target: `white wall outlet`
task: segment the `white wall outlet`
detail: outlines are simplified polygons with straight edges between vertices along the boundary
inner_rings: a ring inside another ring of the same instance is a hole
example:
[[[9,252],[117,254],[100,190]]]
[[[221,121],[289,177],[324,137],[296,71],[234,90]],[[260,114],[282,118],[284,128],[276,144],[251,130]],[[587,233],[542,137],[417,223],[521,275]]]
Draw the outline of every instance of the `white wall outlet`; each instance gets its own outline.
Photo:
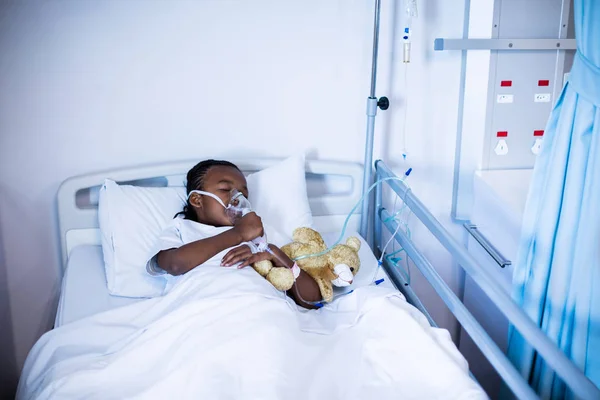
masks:
[[[514,95],[510,94],[501,94],[497,96],[497,103],[513,103],[514,101]]]
[[[542,145],[542,139],[536,139],[531,149],[531,150],[534,155],[538,155],[541,151]]]
[[[500,140],[499,140],[494,149],[494,151],[497,155],[502,156],[507,154],[508,152],[508,146],[506,141],[502,139]]]
[[[551,101],[551,94],[549,93],[544,93],[540,94],[535,94],[534,98],[534,102],[538,103],[541,102],[545,103]]]

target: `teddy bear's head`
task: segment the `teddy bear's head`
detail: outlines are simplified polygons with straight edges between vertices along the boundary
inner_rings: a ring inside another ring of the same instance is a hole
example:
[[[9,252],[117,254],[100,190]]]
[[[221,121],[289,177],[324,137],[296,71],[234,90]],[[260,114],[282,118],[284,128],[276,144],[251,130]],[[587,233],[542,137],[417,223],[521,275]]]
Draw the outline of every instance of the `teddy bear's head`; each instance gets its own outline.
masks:
[[[355,237],[349,237],[345,244],[338,244],[328,252],[325,256],[328,259],[330,266],[338,277],[331,282],[335,286],[342,287],[352,284],[353,279],[360,269],[360,261],[358,253],[362,244],[359,239]]]

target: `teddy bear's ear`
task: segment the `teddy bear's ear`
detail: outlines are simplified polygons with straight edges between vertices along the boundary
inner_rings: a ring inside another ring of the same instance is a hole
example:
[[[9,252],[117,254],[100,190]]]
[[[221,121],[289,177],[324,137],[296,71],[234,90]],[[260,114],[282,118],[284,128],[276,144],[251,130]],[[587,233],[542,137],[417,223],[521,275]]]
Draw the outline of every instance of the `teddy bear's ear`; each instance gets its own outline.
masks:
[[[361,247],[361,243],[359,239],[355,237],[349,237],[346,242],[346,245],[352,248],[356,251],[358,252],[359,251]]]

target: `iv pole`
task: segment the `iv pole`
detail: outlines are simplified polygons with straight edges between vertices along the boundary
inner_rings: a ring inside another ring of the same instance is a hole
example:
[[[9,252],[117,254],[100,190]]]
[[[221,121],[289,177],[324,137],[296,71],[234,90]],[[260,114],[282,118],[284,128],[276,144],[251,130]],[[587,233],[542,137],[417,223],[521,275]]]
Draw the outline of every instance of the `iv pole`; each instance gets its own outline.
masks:
[[[373,154],[374,134],[375,120],[378,106],[382,110],[388,109],[389,105],[389,101],[387,97],[382,97],[378,100],[375,96],[376,86],[377,64],[379,35],[381,0],[376,0],[374,19],[373,42],[371,79],[370,95],[367,100],[367,125],[364,162],[363,193],[366,193],[372,183],[373,177]],[[362,201],[360,229],[359,233],[368,243],[372,247],[373,243],[371,236],[368,236],[370,216],[369,211],[369,205],[372,204],[372,194],[370,194]]]

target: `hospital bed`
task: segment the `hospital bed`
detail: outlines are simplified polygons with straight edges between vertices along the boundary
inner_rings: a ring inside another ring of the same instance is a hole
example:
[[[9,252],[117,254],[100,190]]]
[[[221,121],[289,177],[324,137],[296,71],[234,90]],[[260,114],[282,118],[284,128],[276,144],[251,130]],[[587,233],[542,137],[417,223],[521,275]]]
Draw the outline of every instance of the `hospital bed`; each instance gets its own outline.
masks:
[[[456,398],[486,398],[485,393],[469,374],[467,363],[457,350],[448,332],[431,325],[425,315],[409,304],[395,286],[401,287],[417,307],[422,307],[409,287],[401,283],[396,276],[379,267],[374,253],[357,231],[360,214],[349,217],[345,236],[359,236],[362,244],[360,251],[361,268],[350,288],[337,289],[335,301],[312,314],[281,312],[285,316],[296,315],[304,333],[299,335],[294,328],[282,327],[280,322],[267,320],[260,326],[270,335],[273,323],[286,335],[298,335],[296,346],[309,345],[303,352],[316,351],[314,358],[328,352],[328,365],[323,367],[330,378],[320,384],[322,374],[312,375],[311,369],[303,379],[298,372],[283,386],[292,388],[309,380],[317,396],[363,398],[394,398],[400,397],[433,398],[454,392]],[[195,161],[189,161],[107,171],[67,179],[61,186],[58,195],[60,238],[64,276],[54,329],[42,337],[29,354],[19,386],[19,398],[40,398],[71,395],[77,397],[112,396],[99,387],[89,392],[81,391],[88,374],[101,374],[89,382],[102,382],[103,369],[112,357],[120,353],[114,348],[137,338],[161,322],[156,321],[110,344],[105,352],[99,350],[107,339],[131,327],[132,321],[147,318],[150,308],[161,308],[160,300],[113,296],[108,291],[98,218],[98,193],[105,179],[110,178],[122,185],[146,187],[181,187],[184,183],[185,174]],[[306,177],[308,197],[313,216],[313,227],[321,232],[329,246],[337,239],[348,213],[362,196],[360,185],[364,170],[361,164],[307,160]],[[232,160],[246,173],[258,171],[280,161],[279,160]],[[361,378],[349,382],[336,379],[335,368],[362,367]],[[230,372],[219,376],[218,390],[222,390],[224,382],[258,391],[265,388],[240,384],[240,378]],[[301,391],[295,397],[290,394],[259,394],[244,398],[306,398],[311,395]],[[221,393],[175,392],[168,395],[218,398],[228,395]],[[294,352],[294,346],[286,345],[277,351],[261,350],[260,357],[273,358],[280,352]],[[234,322],[240,330],[252,330],[252,319],[246,321],[245,314]],[[140,376],[137,385],[151,384],[156,378]],[[122,368],[117,376],[111,376],[111,389],[117,387]],[[261,302],[263,307],[275,307],[279,302]],[[145,364],[141,355],[133,360],[135,365]],[[161,357],[160,365],[169,362],[172,355]],[[209,330],[197,330],[197,335],[202,335],[219,327],[213,327]],[[284,377],[286,372],[277,368],[272,372]],[[243,338],[236,338],[229,346],[243,342]],[[369,323],[369,316],[383,313]],[[161,391],[153,386],[153,398]],[[143,303],[158,301],[157,305],[147,306]],[[229,355],[219,355],[216,364]],[[357,334],[350,344],[342,343]],[[364,385],[353,391],[349,389],[358,384]],[[310,315],[321,316],[310,322]],[[332,337],[341,344],[331,344]],[[100,354],[108,359],[98,360]],[[341,383],[332,386],[331,380]],[[129,397],[119,391],[118,396]],[[203,352],[202,358],[210,357]]]
[[[597,390],[583,375],[533,324],[477,264],[461,243],[457,242],[431,214],[410,189],[382,162],[377,161],[375,171],[376,180],[386,180],[376,187],[373,208],[374,245],[372,250],[361,236],[361,269],[351,288],[343,289],[345,293],[356,292],[333,301],[332,313],[339,312],[335,303],[346,304],[363,288],[401,293],[413,310],[420,310],[412,316],[416,319],[421,317],[439,334],[434,321],[399,269],[386,260],[380,269],[376,259],[389,236],[383,233],[386,228],[430,283],[517,398],[536,398],[534,393],[483,329],[438,274],[435,269],[391,216],[391,211],[384,206],[388,192],[396,195],[451,253],[470,276],[511,321],[551,364],[581,398],[596,398]],[[170,187],[183,185],[186,171],[195,163],[188,161],[107,171],[67,179],[61,186],[58,195],[60,238],[64,277],[54,331],[59,335],[61,331],[93,319],[103,319],[104,327],[113,315],[145,299],[113,296],[108,292],[98,222],[98,192],[104,180],[110,178],[124,185]],[[330,245],[334,242],[348,213],[362,196],[359,183],[365,173],[361,164],[308,160],[306,164],[307,190],[315,228],[324,234],[325,239]],[[481,398],[485,396],[466,368],[458,368],[459,373],[441,370],[422,377],[423,381],[432,383],[444,375],[466,378],[474,386],[456,384],[458,398]],[[443,354],[455,352],[453,366],[465,364],[448,336],[431,345],[445,350],[430,359],[426,368],[442,363]],[[246,174],[274,165],[280,160],[234,160]],[[356,214],[350,217],[346,236],[356,235],[360,215]],[[421,334],[407,337],[399,330],[393,332],[398,341],[419,342]],[[110,335],[115,326],[100,329],[94,328],[93,337]],[[32,351],[27,362],[35,364],[45,357]],[[20,385],[26,382],[31,371],[27,366]],[[30,393],[22,387],[20,394],[25,399]],[[383,282],[376,288],[372,281]],[[423,331],[422,336],[426,337],[430,332]]]
[[[391,190],[456,258],[469,274],[483,289],[493,302],[497,302],[510,321],[525,332],[526,337],[534,342],[543,356],[547,356],[557,370],[578,393],[582,398],[595,398],[594,388],[586,387],[586,381],[581,374],[549,341],[506,296],[477,265],[462,245],[454,240],[403,182],[396,177],[380,160],[376,165],[376,179],[385,181],[375,189],[374,220],[375,245],[372,252],[364,238],[360,237],[362,244],[360,253],[361,269],[352,286],[342,290],[347,294],[350,290],[374,286],[373,281],[382,282],[375,290],[401,292],[403,296],[435,330],[436,324],[402,273],[387,261],[379,269],[376,257],[387,239],[383,229],[388,229],[448,306],[466,331],[518,398],[536,398],[533,392],[490,338],[402,229],[398,229],[398,223],[384,206],[386,193]],[[98,222],[98,192],[104,180],[110,178],[124,185],[138,186],[171,187],[183,186],[186,171],[194,164],[190,161],[106,171],[68,179],[61,185],[58,195],[60,238],[64,277],[54,331],[59,332],[95,318],[110,320],[112,313],[117,313],[145,299],[114,296],[108,292]],[[316,229],[323,233],[326,241],[330,245],[336,240],[347,214],[362,196],[359,183],[365,171],[360,164],[309,160],[306,164],[306,177],[308,196]],[[251,173],[276,164],[279,160],[264,160],[234,160],[245,173]],[[464,386],[464,398],[483,398],[483,390],[476,384]],[[349,219],[346,236],[356,235],[360,215],[354,214]],[[435,344],[447,352],[457,351],[449,336]],[[422,378],[426,381],[433,382],[444,374],[456,377],[456,373],[442,371]],[[394,332],[399,341],[418,342],[417,338],[404,336],[402,331]],[[113,328],[109,326],[100,330],[94,329],[94,336],[110,335]],[[463,377],[474,384],[474,378],[459,368]],[[345,296],[333,303],[343,303],[343,299],[352,299],[354,296]],[[20,382],[27,382],[28,366]],[[20,395],[27,399],[28,390],[21,390]],[[441,358],[433,358],[432,364],[440,364]],[[35,357],[30,355],[29,363],[37,363]],[[458,356],[457,364],[466,362]]]

